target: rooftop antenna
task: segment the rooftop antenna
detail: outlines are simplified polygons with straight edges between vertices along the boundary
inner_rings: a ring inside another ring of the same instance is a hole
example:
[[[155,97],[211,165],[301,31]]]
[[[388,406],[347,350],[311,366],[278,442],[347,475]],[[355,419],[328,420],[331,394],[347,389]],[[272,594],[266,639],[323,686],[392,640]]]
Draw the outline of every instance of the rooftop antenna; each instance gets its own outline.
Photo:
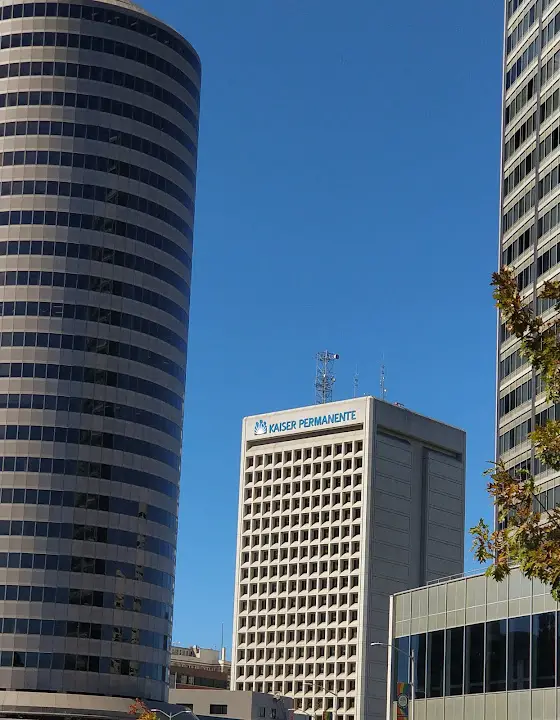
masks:
[[[358,397],[359,377],[358,370],[358,366],[356,366],[356,369],[354,374],[353,383],[353,397],[356,398]]]
[[[322,351],[317,354],[316,358],[317,362],[315,384],[316,396],[315,403],[320,404],[332,401],[332,394],[335,377],[333,373],[334,367],[334,361],[339,359],[339,355],[328,351]]]
[[[380,381],[380,382],[381,399],[386,401],[387,391],[385,384],[385,368],[384,361],[383,361],[381,366]]]

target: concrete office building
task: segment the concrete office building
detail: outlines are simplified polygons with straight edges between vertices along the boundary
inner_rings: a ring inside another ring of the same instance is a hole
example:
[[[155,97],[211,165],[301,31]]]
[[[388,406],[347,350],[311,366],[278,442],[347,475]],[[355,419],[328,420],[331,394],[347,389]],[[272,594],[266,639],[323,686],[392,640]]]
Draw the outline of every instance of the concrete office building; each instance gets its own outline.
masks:
[[[2,317],[0,357],[0,684],[0,712],[34,712],[128,709],[129,698],[167,699],[186,359],[200,78],[200,59],[182,37],[128,0],[70,0],[66,2],[2,1],[0,8],[0,313]]]
[[[395,682],[408,682],[407,654],[413,648],[416,658],[414,720],[556,720],[560,715],[560,639],[559,608],[547,589],[538,581],[527,580],[516,569],[504,582],[498,583],[482,574],[452,579],[395,595],[391,603],[391,641],[404,652],[391,652],[389,686],[392,692],[387,712],[387,720],[396,720]],[[369,648],[373,655],[387,654],[380,648]]]
[[[555,313],[551,302],[538,299],[544,280],[560,278],[560,248],[558,231],[560,227],[560,115],[559,108],[560,86],[560,2],[553,0],[505,0],[505,11],[502,170],[500,254],[499,263],[514,268],[523,297],[548,319]],[[560,406],[547,403],[541,384],[519,352],[519,342],[511,338],[502,323],[499,330],[498,357],[498,408],[497,453],[509,466],[532,469],[544,491],[560,485],[558,474],[544,467],[536,460],[531,468],[531,450],[527,433],[548,418],[560,418]]]
[[[231,663],[226,658],[226,649],[217,650],[204,648],[197,646],[185,647],[172,645],[170,661],[170,689],[192,688],[199,688],[203,689],[218,688],[227,689],[230,685]]]
[[[245,418],[243,422],[232,670],[232,689],[294,696],[296,710],[315,716],[335,706],[338,720],[382,720],[386,709],[386,658],[371,659],[369,642],[388,640],[388,604],[390,594],[463,569],[465,438],[464,432],[369,396],[350,400]]]
[[[185,708],[194,713],[199,720],[204,720],[208,718],[220,718],[227,720],[294,720],[294,716],[292,712],[293,702],[292,698],[256,692],[217,689],[185,688],[172,689],[169,694],[169,701],[175,705],[173,712]],[[296,716],[295,720],[307,720],[306,716]]]

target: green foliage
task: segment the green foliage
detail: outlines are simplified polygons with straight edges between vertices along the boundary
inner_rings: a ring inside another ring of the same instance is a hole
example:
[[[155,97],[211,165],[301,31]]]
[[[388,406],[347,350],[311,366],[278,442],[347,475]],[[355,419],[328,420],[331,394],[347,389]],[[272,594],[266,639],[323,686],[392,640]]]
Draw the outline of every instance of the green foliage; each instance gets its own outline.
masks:
[[[518,566],[525,577],[538,579],[550,587],[553,597],[560,601],[560,507],[544,511],[535,493],[535,478],[526,470],[515,472],[506,470],[504,464],[500,462],[485,473],[489,478],[488,489],[496,509],[497,529],[492,532],[483,519],[470,530],[473,540],[473,551],[476,558],[482,564],[492,561],[485,573],[500,582],[509,574],[512,567]],[[545,322],[523,303],[513,271],[507,267],[492,275],[493,297],[509,332],[521,340],[521,351],[535,371],[539,373],[550,402],[560,401],[560,343],[555,322]],[[535,428],[530,435],[536,457],[555,470],[560,470],[560,421],[549,420],[543,425]],[[541,297],[556,301],[556,308],[560,310],[560,281],[546,282]]]

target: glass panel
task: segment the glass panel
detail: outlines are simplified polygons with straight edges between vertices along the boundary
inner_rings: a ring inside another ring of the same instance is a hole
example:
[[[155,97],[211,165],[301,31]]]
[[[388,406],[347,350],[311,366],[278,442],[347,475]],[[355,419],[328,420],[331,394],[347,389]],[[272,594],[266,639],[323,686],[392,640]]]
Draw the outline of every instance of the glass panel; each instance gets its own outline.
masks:
[[[395,650],[393,652],[393,668],[394,686],[395,700],[396,698],[396,693],[397,683],[402,682],[406,683],[409,682],[409,660],[408,656],[410,652],[410,637],[401,637],[396,639],[395,640],[395,646],[401,650],[402,652]]]
[[[464,627],[459,627],[447,630],[445,661],[445,695],[451,696],[463,694],[464,643]]]
[[[416,635],[411,637],[411,652],[414,651],[415,661],[415,697],[419,699],[425,698],[426,661],[426,635],[424,634]]]
[[[555,642],[556,638],[555,613],[550,612],[532,616],[532,640],[533,644],[532,661],[532,687],[537,688],[551,687],[555,685],[555,657],[556,653]]]
[[[467,626],[465,639],[466,647],[465,688],[466,694],[477,693],[482,693],[484,690],[484,623],[475,625]]]
[[[427,697],[441,697],[443,694],[444,648],[444,630],[430,632],[428,635],[427,661]]]
[[[507,690],[515,690],[528,689],[530,686],[530,616],[525,616],[509,619],[508,632],[508,665]]]
[[[506,688],[506,628],[507,624],[506,620],[500,620],[498,621],[488,622],[486,626],[486,692],[493,692],[504,691]]]

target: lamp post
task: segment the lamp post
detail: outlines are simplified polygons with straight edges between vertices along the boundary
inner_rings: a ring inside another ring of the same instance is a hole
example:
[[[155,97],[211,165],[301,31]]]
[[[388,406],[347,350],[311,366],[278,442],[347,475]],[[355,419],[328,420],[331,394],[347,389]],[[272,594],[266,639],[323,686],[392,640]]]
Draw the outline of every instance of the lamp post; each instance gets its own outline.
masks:
[[[410,720],[414,720],[414,710],[415,688],[415,657],[413,648],[410,653],[409,653],[393,644],[379,642],[375,642],[370,645],[373,646],[380,646],[390,648],[402,653],[409,659],[408,670],[408,681],[411,689],[410,708]]]
[[[163,710],[159,709],[151,708],[150,712],[163,714],[162,715],[166,718],[168,718],[168,720],[172,720],[176,717],[182,714],[191,714],[191,712],[187,710],[182,710],[175,713],[168,713]]]

